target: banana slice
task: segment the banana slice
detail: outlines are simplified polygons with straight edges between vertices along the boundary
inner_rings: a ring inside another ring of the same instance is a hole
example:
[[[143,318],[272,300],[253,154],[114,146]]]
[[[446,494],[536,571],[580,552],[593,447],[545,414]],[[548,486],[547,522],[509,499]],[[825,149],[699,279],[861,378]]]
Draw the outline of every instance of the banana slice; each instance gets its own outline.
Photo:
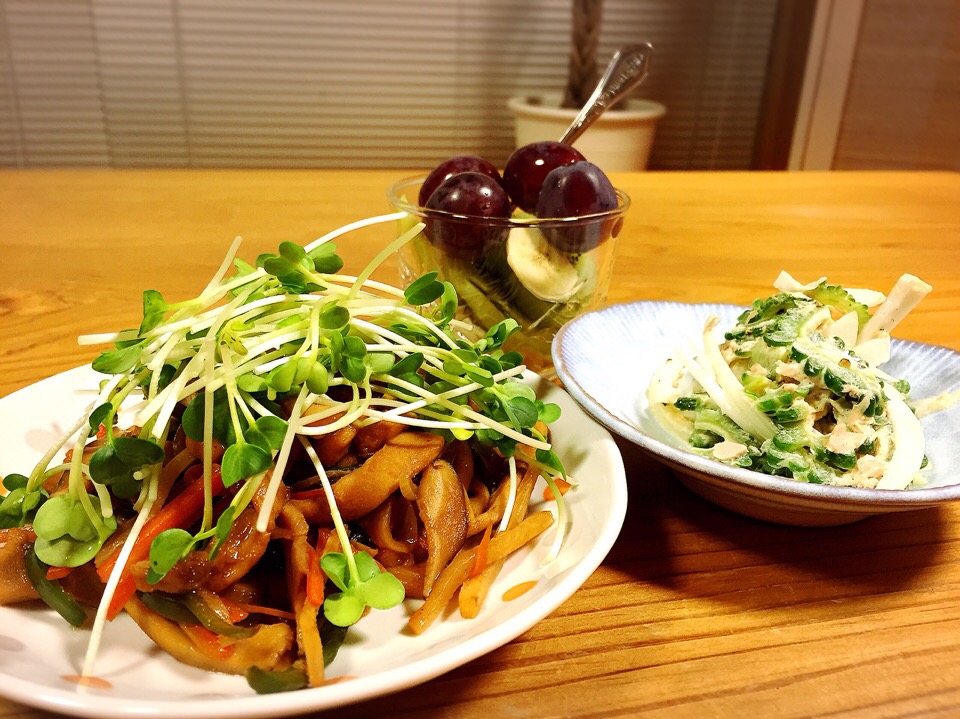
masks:
[[[516,228],[511,230],[506,245],[506,257],[509,265],[520,282],[530,293],[543,300],[551,302],[565,302],[574,296],[583,284],[576,268],[565,254],[559,251],[548,242],[540,231],[532,228]]]

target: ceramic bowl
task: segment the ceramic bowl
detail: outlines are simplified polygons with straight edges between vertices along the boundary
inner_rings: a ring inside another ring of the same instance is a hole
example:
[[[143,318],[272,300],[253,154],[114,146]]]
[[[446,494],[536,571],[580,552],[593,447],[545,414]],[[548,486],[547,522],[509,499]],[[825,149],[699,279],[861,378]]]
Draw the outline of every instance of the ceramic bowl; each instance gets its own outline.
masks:
[[[877,514],[924,509],[960,499],[960,409],[955,407],[922,418],[929,462],[923,487],[904,490],[877,490],[809,484],[729,466],[685,450],[680,441],[655,422],[646,399],[646,390],[652,375],[679,342],[699,336],[706,318],[712,314],[719,316],[721,327],[731,326],[743,308],[727,305],[698,305],[667,302],[640,302],[611,306],[582,316],[563,327],[554,340],[552,351],[557,374],[570,394],[597,420],[670,467],[684,484],[706,499],[728,509],[763,520],[800,526],[825,526],[849,523]],[[947,348],[894,340],[891,359],[882,369],[893,375],[910,381],[912,400],[960,389],[960,354]]]

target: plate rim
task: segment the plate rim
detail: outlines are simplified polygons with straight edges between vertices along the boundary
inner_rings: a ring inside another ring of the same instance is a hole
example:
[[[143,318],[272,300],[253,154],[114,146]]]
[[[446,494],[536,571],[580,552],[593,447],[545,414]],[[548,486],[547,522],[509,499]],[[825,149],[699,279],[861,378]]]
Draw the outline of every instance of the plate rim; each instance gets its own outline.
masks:
[[[755,489],[804,499],[825,501],[858,509],[871,505],[880,508],[919,508],[941,502],[960,499],[960,476],[955,483],[936,487],[923,487],[905,490],[883,490],[810,484],[727,465],[664,442],[616,416],[594,397],[569,369],[564,358],[564,344],[571,329],[595,320],[596,316],[621,312],[628,308],[641,307],[678,307],[690,311],[704,309],[745,310],[747,306],[730,303],[694,303],[666,300],[640,300],[613,304],[583,314],[564,325],[553,339],[551,352],[556,372],[567,390],[593,418],[609,429],[660,459],[668,460],[734,484],[750,486]],[[949,347],[893,338],[893,346],[910,346],[918,348],[932,348],[954,354],[960,362],[960,353]]]
[[[346,706],[420,685],[509,643],[547,617],[574,594],[598,568],[613,547],[625,521],[627,502],[627,482],[622,454],[609,430],[591,416],[565,389],[527,370],[523,379],[568,396],[570,408],[577,413],[571,421],[591,423],[600,434],[594,451],[608,458],[607,476],[613,501],[603,514],[606,518],[598,533],[592,535],[588,549],[582,558],[571,566],[563,565],[556,573],[564,575],[540,597],[499,623],[437,652],[442,661],[438,662],[432,657],[380,671],[372,675],[291,692],[272,694],[240,694],[209,699],[135,700],[109,697],[86,688],[73,689],[35,682],[0,671],[0,695],[18,704],[80,717],[112,717],[116,719],[169,716],[174,712],[181,719],[205,719],[290,716]],[[0,410],[14,397],[28,393],[42,383],[69,382],[74,374],[100,377],[87,365],[81,365],[41,379],[0,399]],[[20,611],[15,604],[1,608],[14,612]],[[39,413],[55,420],[54,415]],[[40,609],[49,614],[54,610]]]

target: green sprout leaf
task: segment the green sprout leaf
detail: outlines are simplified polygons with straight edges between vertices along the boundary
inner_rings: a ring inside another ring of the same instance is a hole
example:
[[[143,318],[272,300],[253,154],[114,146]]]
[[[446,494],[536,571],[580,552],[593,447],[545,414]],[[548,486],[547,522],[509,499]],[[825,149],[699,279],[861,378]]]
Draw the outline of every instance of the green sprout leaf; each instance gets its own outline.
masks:
[[[383,374],[390,371],[394,364],[394,357],[392,354],[383,352],[374,352],[366,355],[364,361],[372,374]]]
[[[137,334],[141,337],[162,323],[164,317],[171,307],[163,298],[160,292],[153,290],[147,290],[143,292],[143,318]]]
[[[0,499],[0,529],[22,526],[33,523],[36,512],[46,499],[48,495],[46,491],[41,488],[30,492],[26,489],[28,479],[22,475],[10,474],[4,479],[3,484],[9,490],[8,494]]]
[[[438,323],[442,326],[446,326],[454,318],[458,305],[458,298],[456,290],[453,284],[449,282],[443,282],[443,291],[435,318]]]
[[[33,524],[37,537],[35,548],[38,557],[48,565],[71,567],[80,566],[93,558],[107,538],[116,530],[117,524],[114,517],[103,518],[100,508],[99,499],[95,496],[89,496],[89,500],[102,527],[99,531],[79,499],[69,494],[62,494],[52,497],[42,504],[36,514]]]
[[[553,450],[538,449],[535,455],[537,460],[546,466],[558,472],[562,477],[566,478],[565,470],[562,463],[559,458]]]
[[[131,345],[118,349],[106,351],[94,359],[91,366],[95,371],[106,374],[121,374],[127,372],[137,365],[145,342],[141,340]]]
[[[221,465],[221,474],[224,486],[229,487],[242,480],[265,471],[274,465],[270,452],[259,446],[245,442],[238,442],[226,448]]]
[[[117,454],[113,444],[106,444],[98,449],[91,457],[89,465],[91,479],[99,484],[108,486],[132,478],[132,472]]]
[[[26,488],[29,483],[29,478],[21,474],[11,473],[4,477],[2,483],[5,489],[12,491]]]
[[[388,371],[390,375],[400,378],[406,378],[416,373],[420,368],[424,361],[424,355],[419,352],[414,352],[395,362],[393,366]]]
[[[263,267],[268,273],[281,279],[290,275],[297,276],[297,264],[282,256],[272,255],[265,258],[263,263]]]
[[[114,412],[114,408],[112,404],[108,402],[99,406],[92,411],[89,420],[90,430],[97,431],[101,425],[106,423],[108,419]]]
[[[279,246],[279,252],[281,256],[292,264],[297,265],[306,257],[306,251],[299,245],[290,241],[282,241]]]
[[[266,380],[262,376],[252,373],[248,373],[237,378],[236,383],[239,390],[250,393],[254,393],[261,392],[267,389],[267,385]]]
[[[222,545],[226,540],[232,528],[235,519],[237,515],[237,508],[230,504],[220,515],[215,526],[214,539],[210,546],[209,557],[213,561]]]
[[[236,439],[234,427],[231,420],[227,394],[225,388],[220,388],[214,392],[213,425],[213,436],[226,447],[234,443]],[[184,412],[181,420],[184,431],[188,438],[199,442],[203,441],[205,406],[204,393],[201,392],[191,400]],[[241,428],[246,429],[246,419],[241,416]]]
[[[306,380],[306,384],[309,391],[318,394],[322,394],[326,393],[329,387],[329,373],[325,366],[317,362],[310,362],[310,370]]]
[[[287,422],[275,416],[264,416],[257,419],[255,425],[256,429],[267,438],[270,448],[279,451],[288,428]]]
[[[140,481],[133,474],[145,467],[161,462],[164,457],[163,449],[152,441],[131,437],[117,437],[96,451],[91,457],[89,464],[91,479],[101,485],[110,486],[114,494],[119,497],[131,497],[139,491]]]
[[[285,393],[290,392],[293,387],[298,368],[298,363],[295,359],[291,359],[271,370],[266,376],[266,381],[269,386],[278,392]]]
[[[504,403],[504,408],[510,418],[516,429],[523,429],[533,427],[536,423],[539,417],[539,413],[536,404],[525,397],[516,396],[509,399]]]
[[[339,330],[347,326],[350,320],[350,313],[348,309],[337,304],[333,303],[325,307],[319,314],[319,325],[321,329],[330,330]]]
[[[538,399],[536,402],[539,420],[546,424],[550,424],[558,420],[561,415],[561,408],[556,403],[544,403]]]
[[[118,458],[131,470],[138,470],[144,467],[159,463],[164,459],[164,449],[152,441],[135,437],[116,437],[113,444]]]
[[[330,241],[317,247],[309,253],[310,258],[313,260],[315,271],[324,274],[334,274],[340,270],[343,266],[343,260],[336,253],[336,245]]]
[[[346,627],[358,622],[366,606],[378,609],[388,609],[399,604],[405,598],[405,591],[402,584],[390,573],[381,571],[373,558],[365,552],[355,553],[356,575],[351,577],[347,557],[342,553],[332,552],[324,555],[321,561],[321,569],[341,591],[330,595],[325,599],[323,607],[325,616],[329,622],[341,627]]]
[[[438,272],[432,271],[425,274],[417,279],[408,286],[404,292],[404,296],[408,304],[412,306],[420,306],[429,304],[441,298],[445,289],[443,283],[437,280]]]
[[[178,528],[173,528],[164,531],[157,535],[151,543],[149,555],[150,566],[147,575],[147,581],[151,584],[156,584],[172,569],[175,564],[192,550],[196,540],[188,531]]]

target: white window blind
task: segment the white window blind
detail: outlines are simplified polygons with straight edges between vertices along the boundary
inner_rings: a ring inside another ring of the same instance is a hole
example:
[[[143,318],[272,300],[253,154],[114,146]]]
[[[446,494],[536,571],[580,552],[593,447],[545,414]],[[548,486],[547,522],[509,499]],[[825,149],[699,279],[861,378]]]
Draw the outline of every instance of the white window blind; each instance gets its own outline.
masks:
[[[0,165],[15,166],[98,165],[105,166],[426,167],[453,154],[472,151],[501,165],[513,148],[512,123],[505,101],[512,95],[545,90],[560,92],[565,82],[570,26],[570,0],[421,0],[414,3],[362,0],[0,0]],[[650,167],[672,169],[749,167],[776,4],[767,0],[686,0],[674,1],[606,0],[600,51],[602,65],[620,45],[647,40],[656,46],[651,76],[636,95],[664,102],[669,112],[659,125]]]

